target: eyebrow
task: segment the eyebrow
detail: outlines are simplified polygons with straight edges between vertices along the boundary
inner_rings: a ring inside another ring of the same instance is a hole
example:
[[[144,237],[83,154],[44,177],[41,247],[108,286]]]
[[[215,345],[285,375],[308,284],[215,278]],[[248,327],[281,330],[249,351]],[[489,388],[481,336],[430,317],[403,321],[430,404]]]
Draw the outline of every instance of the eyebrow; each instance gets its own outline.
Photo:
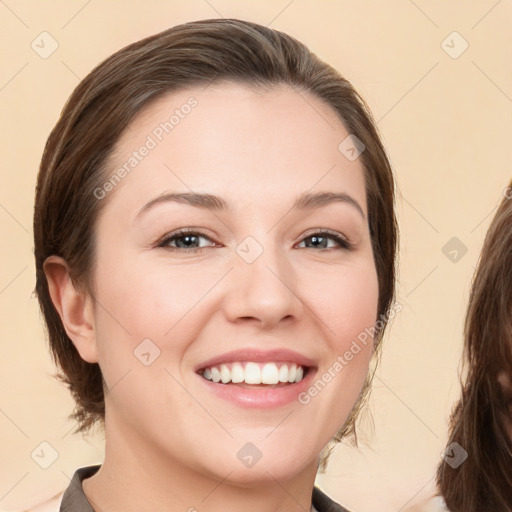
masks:
[[[211,194],[191,193],[165,193],[155,198],[144,205],[137,215],[137,217],[159,204],[169,202],[174,202],[214,211],[225,210],[231,210],[232,206],[223,198]],[[358,202],[351,196],[345,193],[322,192],[318,193],[311,193],[307,192],[300,195],[293,204],[291,211],[313,209],[322,207],[332,203],[341,202],[349,205],[355,208],[366,221],[366,217],[362,208]]]

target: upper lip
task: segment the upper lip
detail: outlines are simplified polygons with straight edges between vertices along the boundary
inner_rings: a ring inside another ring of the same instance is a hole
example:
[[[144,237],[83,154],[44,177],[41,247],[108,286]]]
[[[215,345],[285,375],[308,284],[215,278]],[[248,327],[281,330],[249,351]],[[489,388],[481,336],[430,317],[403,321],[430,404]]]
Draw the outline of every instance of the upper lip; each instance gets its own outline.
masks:
[[[195,367],[195,371],[225,363],[238,362],[289,362],[306,367],[314,367],[315,364],[313,360],[297,352],[287,349],[280,349],[265,350],[249,349],[240,349],[219,355],[205,361],[199,364]]]

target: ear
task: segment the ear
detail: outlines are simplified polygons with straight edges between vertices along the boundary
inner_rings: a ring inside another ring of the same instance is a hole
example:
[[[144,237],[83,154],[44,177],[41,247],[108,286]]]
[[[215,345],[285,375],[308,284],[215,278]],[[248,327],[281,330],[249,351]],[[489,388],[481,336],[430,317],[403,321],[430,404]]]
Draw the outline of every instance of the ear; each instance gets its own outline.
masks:
[[[92,303],[92,299],[89,295],[77,290],[71,279],[68,265],[63,258],[56,256],[50,256],[45,260],[43,268],[48,282],[50,296],[55,307],[59,314],[67,335],[72,341],[82,359],[90,363],[98,363],[98,353],[94,328],[94,323]]]

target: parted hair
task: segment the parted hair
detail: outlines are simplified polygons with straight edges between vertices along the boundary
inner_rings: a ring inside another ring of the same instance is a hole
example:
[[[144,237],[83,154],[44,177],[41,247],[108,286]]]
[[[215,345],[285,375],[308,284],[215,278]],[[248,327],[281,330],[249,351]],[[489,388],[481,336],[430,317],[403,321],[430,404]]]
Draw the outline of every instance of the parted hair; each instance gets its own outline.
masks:
[[[397,244],[397,227],[394,204],[395,188],[391,167],[368,106],[349,82],[330,66],[322,61],[303,44],[287,34],[250,22],[233,19],[211,19],[182,24],[128,45],[103,61],[82,80],[72,93],[46,143],[37,180],[34,217],[34,231],[36,274],[36,292],[46,324],[51,352],[60,372],[60,377],[68,386],[76,404],[72,418],[78,422],[77,432],[86,431],[98,421],[104,422],[105,406],[100,366],[82,360],[66,332],[50,297],[43,264],[51,254],[66,259],[73,283],[80,291],[91,293],[91,271],[95,262],[95,228],[98,215],[109,199],[95,200],[94,192],[108,177],[107,163],[116,143],[134,116],[164,94],[195,86],[207,85],[215,81],[227,81],[246,86],[270,88],[282,84],[292,87],[299,93],[308,91],[331,107],[343,123],[349,133],[355,135],[365,146],[360,158],[365,172],[368,220],[379,285],[378,314],[384,320],[374,339],[377,349],[385,328],[387,315],[394,300]],[[336,435],[337,440],[355,431],[355,420],[359,407],[369,391],[370,374],[362,393],[348,420]]]

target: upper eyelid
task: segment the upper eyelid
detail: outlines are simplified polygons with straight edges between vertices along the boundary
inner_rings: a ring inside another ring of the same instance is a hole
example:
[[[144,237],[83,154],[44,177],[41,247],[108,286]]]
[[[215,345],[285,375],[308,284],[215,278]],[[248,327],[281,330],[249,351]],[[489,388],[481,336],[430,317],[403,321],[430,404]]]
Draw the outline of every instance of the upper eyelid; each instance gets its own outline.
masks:
[[[157,242],[157,246],[162,246],[171,240],[188,235],[186,234],[198,235],[216,244],[218,243],[210,236],[204,233],[200,229],[188,228],[183,229],[168,233]],[[347,236],[340,232],[326,228],[314,228],[305,232],[296,243],[299,243],[313,235],[324,234],[333,237],[338,237],[344,241],[349,247],[354,245]],[[200,247],[195,249],[201,249]]]
[[[325,234],[333,236],[338,236],[348,242],[349,242],[349,239],[344,233],[326,228],[313,228],[312,230],[308,230],[305,234],[301,235],[301,240],[316,234]]]
[[[198,235],[201,237],[205,238],[214,243],[217,244],[214,239],[210,236],[205,234],[198,230],[189,229],[182,229],[184,230],[179,230],[175,232],[171,232],[165,235],[157,241],[155,245],[159,247],[162,246],[170,241],[190,234],[193,235]]]

